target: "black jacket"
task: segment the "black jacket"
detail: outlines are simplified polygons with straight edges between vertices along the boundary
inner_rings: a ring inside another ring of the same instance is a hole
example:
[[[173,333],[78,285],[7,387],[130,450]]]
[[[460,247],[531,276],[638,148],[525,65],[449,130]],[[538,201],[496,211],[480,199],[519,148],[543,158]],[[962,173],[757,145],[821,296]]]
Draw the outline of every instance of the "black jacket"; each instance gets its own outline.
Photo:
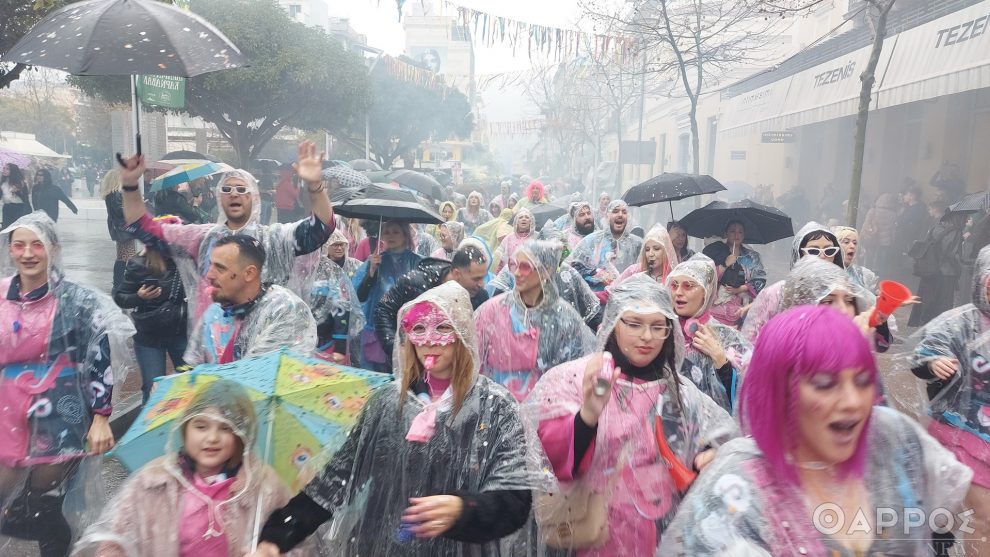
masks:
[[[58,187],[53,184],[47,185],[37,185],[32,191],[32,203],[35,210],[42,210],[46,212],[52,220],[57,222],[59,215],[59,201],[65,204],[74,213],[78,213],[78,209],[61,188]]]
[[[451,263],[446,260],[434,258],[424,258],[413,269],[398,278],[395,284],[379,301],[373,320],[376,334],[386,355],[391,357],[396,330],[398,313],[403,305],[413,300],[426,291],[442,284],[452,269]],[[472,297],[472,307],[476,309],[489,298],[487,292],[483,289]]]
[[[137,332],[135,341],[147,346],[157,346],[174,337],[187,335],[187,308],[185,292],[178,269],[171,259],[167,260],[167,268],[164,276],[154,277],[149,269],[143,256],[137,256],[128,260],[122,281],[112,290],[113,297],[118,306],[125,309],[136,309],[132,315]],[[162,291],[160,296],[153,300],[142,300],[137,294],[143,282],[149,278],[157,278]]]
[[[169,215],[177,216],[182,219],[184,224],[203,224],[208,222],[208,214],[204,211],[200,211],[189,202],[183,194],[174,189],[167,189],[161,191],[156,194],[155,203],[155,210],[156,216]]]
[[[121,191],[114,191],[107,195],[104,199],[107,212],[107,226],[109,234],[112,240],[116,242],[122,242],[132,238],[125,230],[127,226],[123,211],[123,200]]]

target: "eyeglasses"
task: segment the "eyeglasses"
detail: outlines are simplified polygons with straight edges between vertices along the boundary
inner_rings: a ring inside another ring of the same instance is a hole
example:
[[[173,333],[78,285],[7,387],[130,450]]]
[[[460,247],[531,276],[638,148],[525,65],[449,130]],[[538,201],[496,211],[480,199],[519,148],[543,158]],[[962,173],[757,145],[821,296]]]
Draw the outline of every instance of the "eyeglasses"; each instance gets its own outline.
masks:
[[[526,261],[518,261],[514,258],[509,260],[508,265],[509,270],[514,273],[518,270],[519,274],[523,275],[527,275],[531,274],[534,270],[534,266],[530,262]]]
[[[801,251],[806,255],[818,257],[823,254],[828,257],[833,257],[840,252],[840,248],[833,246],[834,247],[823,248],[802,248]]]
[[[648,327],[640,322],[632,322],[620,317],[619,319],[629,330],[632,333],[639,336],[643,336],[647,329],[651,332],[652,336],[661,339],[666,339],[670,332],[670,327],[667,325],[651,325]]]
[[[677,291],[690,292],[699,287],[699,285],[689,281],[681,282],[674,280],[669,283],[669,288],[672,293],[676,293]]]
[[[220,192],[223,194],[231,194],[233,191],[240,195],[245,195],[249,192],[249,188],[246,186],[236,186],[224,185],[220,187]]]

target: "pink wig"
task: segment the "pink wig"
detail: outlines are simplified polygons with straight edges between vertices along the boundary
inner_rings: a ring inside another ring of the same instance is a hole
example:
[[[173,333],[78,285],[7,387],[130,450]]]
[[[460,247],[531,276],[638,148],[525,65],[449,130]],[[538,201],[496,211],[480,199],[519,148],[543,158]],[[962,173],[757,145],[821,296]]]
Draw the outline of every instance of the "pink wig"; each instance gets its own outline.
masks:
[[[532,193],[534,190],[539,192],[539,200],[545,200],[545,190],[544,186],[541,182],[537,180],[533,180],[527,187],[525,191],[525,195],[527,199],[532,199]]]
[[[877,368],[869,343],[855,323],[848,317],[827,306],[798,306],[785,311],[771,319],[761,330],[740,394],[741,422],[746,433],[752,436],[775,475],[796,484],[800,480],[788,455],[797,447],[799,379],[822,372],[837,374],[846,369],[866,370],[873,383],[877,385]],[[868,417],[851,459],[839,465],[840,477],[861,476],[865,467],[869,422]]]

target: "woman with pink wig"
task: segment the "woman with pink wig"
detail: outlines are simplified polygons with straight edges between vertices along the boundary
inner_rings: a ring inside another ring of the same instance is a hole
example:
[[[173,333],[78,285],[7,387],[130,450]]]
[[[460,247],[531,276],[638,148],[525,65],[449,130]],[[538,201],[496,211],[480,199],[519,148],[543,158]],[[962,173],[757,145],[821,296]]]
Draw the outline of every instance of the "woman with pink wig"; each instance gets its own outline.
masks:
[[[666,532],[660,554],[667,555],[760,555],[786,556],[927,555],[933,528],[939,528],[951,519],[958,528],[963,501],[973,474],[914,421],[892,409],[876,406],[878,370],[869,344],[859,328],[846,315],[826,306],[797,306],[771,319],[759,336],[740,396],[741,421],[750,436],[727,442],[680,506],[680,512]]]

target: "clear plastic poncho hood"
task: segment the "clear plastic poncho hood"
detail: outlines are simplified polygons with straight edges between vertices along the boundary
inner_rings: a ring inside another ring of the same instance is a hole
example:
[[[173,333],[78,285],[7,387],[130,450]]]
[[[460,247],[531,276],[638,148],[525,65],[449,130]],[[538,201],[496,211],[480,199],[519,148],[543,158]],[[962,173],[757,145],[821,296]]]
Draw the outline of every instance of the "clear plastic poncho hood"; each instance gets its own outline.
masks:
[[[696,455],[707,447],[717,447],[739,433],[730,416],[689,381],[679,381],[675,370],[667,368],[659,380],[636,383],[621,377],[615,384],[598,422],[593,442],[579,463],[574,457],[575,421],[584,399],[583,379],[589,355],[559,366],[542,377],[523,408],[527,419],[538,432],[559,484],[554,493],[573,493],[575,489],[586,489],[604,496],[608,506],[609,538],[600,546],[578,553],[582,555],[653,555],[658,547],[663,527],[676,513],[681,497],[658,446],[658,433],[678,460],[690,468]],[[605,346],[619,318],[628,313],[661,313],[677,323],[669,294],[662,284],[640,275],[623,282],[612,291],[597,342],[599,351]],[[684,352],[684,341],[677,326],[672,329],[676,366],[680,365]],[[541,506],[554,506],[554,497],[536,499],[536,516],[542,515]]]
[[[701,287],[705,292],[703,304],[692,317],[699,317],[710,309],[714,301],[718,286],[718,276],[717,269],[713,260],[704,254],[699,253],[686,260],[677,264],[671,271],[667,278],[667,286],[676,277],[683,277],[691,279]]]
[[[401,537],[402,513],[410,505],[409,498],[445,494],[515,490],[548,489],[550,479],[538,441],[524,430],[513,395],[500,386],[477,374],[476,359],[471,367],[473,381],[457,413],[442,395],[437,401],[436,427],[432,437],[422,442],[405,439],[414,421],[426,408],[426,404],[409,391],[400,404],[400,393],[405,366],[401,347],[408,341],[400,324],[393,363],[397,380],[380,388],[371,396],[342,448],[338,450],[319,476],[304,489],[305,493],[335,516],[324,536],[333,554],[348,555],[479,556],[524,554],[531,545],[530,532],[524,528],[500,540],[482,544],[466,544],[442,537],[431,539]],[[419,302],[430,302],[449,318],[459,338],[475,357],[474,335],[469,294],[452,280],[421,295],[400,310],[399,323]]]
[[[868,306],[869,300],[863,299],[863,291],[852,283],[845,270],[817,257],[804,257],[797,262],[788,274],[784,283],[780,305],[776,312],[781,312],[789,308],[800,305],[817,305],[833,291],[839,290],[852,295],[856,298],[857,311],[864,311]]]
[[[804,238],[816,232],[821,232],[831,239],[836,246],[839,246],[838,241],[834,233],[827,227],[815,221],[811,221],[804,225],[794,236],[792,240],[791,259],[791,265],[792,267],[804,256],[799,249]],[[843,259],[841,249],[834,259],[835,264],[841,268],[844,268]]]
[[[230,553],[240,555],[250,550],[259,521],[263,522],[271,512],[288,502],[289,492],[272,469],[260,461],[253,452],[259,426],[253,403],[244,387],[230,380],[219,380],[202,386],[172,427],[164,456],[152,461],[130,476],[107,507],[99,522],[88,529],[75,548],[77,556],[100,556],[154,557],[180,554],[184,536],[203,536],[204,541],[216,535],[222,535]],[[200,417],[223,424],[240,440],[242,451],[228,461],[215,485],[225,485],[226,491],[211,497],[204,490],[203,481],[198,478],[186,441],[189,422]],[[188,532],[189,523],[183,521],[189,505],[199,505],[206,516],[205,532]],[[302,557],[304,549],[297,549],[288,555]]]

